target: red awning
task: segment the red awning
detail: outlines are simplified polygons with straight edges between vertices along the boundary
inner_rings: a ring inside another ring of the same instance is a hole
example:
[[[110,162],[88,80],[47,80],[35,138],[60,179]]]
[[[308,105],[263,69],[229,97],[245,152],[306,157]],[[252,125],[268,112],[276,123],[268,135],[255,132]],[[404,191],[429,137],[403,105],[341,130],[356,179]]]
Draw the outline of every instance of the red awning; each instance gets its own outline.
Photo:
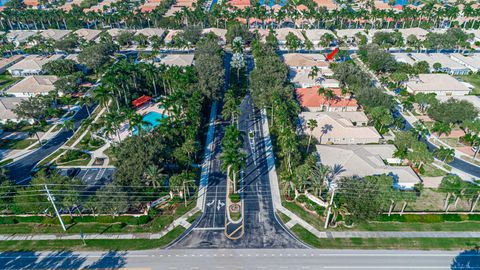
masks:
[[[132,100],[132,105],[136,107],[139,107],[148,102],[152,99],[152,97],[144,95],[138,98],[133,101]]]

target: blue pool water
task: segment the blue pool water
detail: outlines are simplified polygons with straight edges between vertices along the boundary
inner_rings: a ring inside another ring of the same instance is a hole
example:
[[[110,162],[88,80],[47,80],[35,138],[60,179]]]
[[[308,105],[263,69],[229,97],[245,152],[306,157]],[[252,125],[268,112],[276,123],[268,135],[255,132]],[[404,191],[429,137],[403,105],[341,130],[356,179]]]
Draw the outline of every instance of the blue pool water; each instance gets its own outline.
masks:
[[[160,113],[154,112],[149,112],[143,116],[143,120],[151,125],[142,125],[141,128],[145,131],[150,131],[154,128],[161,124],[161,120],[165,118],[167,118],[167,116]],[[138,133],[138,131],[135,127],[132,134],[137,135]]]

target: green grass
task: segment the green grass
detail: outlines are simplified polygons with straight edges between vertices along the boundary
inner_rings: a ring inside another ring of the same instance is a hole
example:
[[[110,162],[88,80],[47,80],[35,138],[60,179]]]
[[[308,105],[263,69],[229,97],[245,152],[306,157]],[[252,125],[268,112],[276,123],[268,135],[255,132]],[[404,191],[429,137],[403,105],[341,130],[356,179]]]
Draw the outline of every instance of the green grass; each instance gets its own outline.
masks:
[[[119,240],[108,239],[106,240],[86,240],[86,246],[84,246],[82,240],[53,240],[23,241],[0,241],[0,251],[32,251],[55,250],[141,250],[159,248],[166,246],[182,234],[186,230],[182,227],[178,226],[161,238],[153,240],[143,239]]]
[[[60,149],[56,151],[49,156],[45,158],[45,159],[38,163],[38,166],[45,165],[50,162],[57,157],[64,153],[67,150],[61,149]]]
[[[318,238],[307,230],[298,225],[294,225],[291,230],[297,237],[307,244],[315,248],[332,249],[414,249],[429,250],[436,249],[447,250],[470,249],[480,247],[480,238],[332,238]]]
[[[187,219],[187,222],[192,223],[193,223],[197,218],[198,217],[203,213],[201,211],[197,211],[196,213],[191,216]]]
[[[430,177],[438,177],[447,175],[447,172],[444,171],[432,165],[424,165],[423,168],[425,170],[424,173],[420,174],[423,176]]]
[[[163,214],[156,217],[148,223],[141,225],[127,225],[133,223],[129,221],[128,223],[124,220],[118,220],[118,222],[109,222],[91,222],[90,217],[87,222],[78,222],[67,225],[67,231],[64,232],[56,219],[52,217],[48,225],[40,220],[32,222],[21,222],[14,224],[4,224],[0,225],[0,234],[75,234],[82,232],[87,233],[151,233],[160,232],[169,225],[177,218],[181,216],[196,206],[196,202],[193,201],[186,205],[182,204],[176,205]],[[69,217],[64,215],[64,220],[68,221]]]
[[[281,212],[277,211],[276,214],[279,219],[285,224],[291,220],[290,217],[289,217]]]
[[[430,223],[388,222],[371,222],[367,223],[359,224],[350,230],[367,231],[480,231],[480,222],[474,221],[462,221],[460,222],[452,222]]]
[[[0,166],[4,166],[14,161],[12,160],[14,159],[7,159],[5,160],[1,162],[0,161]]]
[[[302,219],[316,228],[320,230],[323,228],[324,222],[324,217],[315,215],[310,213],[306,211],[300,206],[293,202],[291,202],[283,201],[282,204],[284,207],[291,211]]]
[[[456,76],[463,80],[471,84],[475,87],[473,91],[472,90],[472,94],[476,95],[480,95],[480,76],[477,72],[476,74],[467,75],[463,76]]]
[[[0,148],[3,149],[7,149],[18,150],[25,149],[33,144],[37,142],[37,140],[35,139],[26,139],[20,140],[15,139],[11,140],[1,140],[0,143]]]
[[[22,77],[13,77],[7,73],[5,73],[0,75],[0,89],[3,89],[8,87],[12,85],[16,82],[22,79]]]
[[[58,163],[57,161],[57,165],[62,166],[87,166],[90,160],[92,160],[89,158],[85,158],[87,159],[80,159],[66,162],[62,163]]]

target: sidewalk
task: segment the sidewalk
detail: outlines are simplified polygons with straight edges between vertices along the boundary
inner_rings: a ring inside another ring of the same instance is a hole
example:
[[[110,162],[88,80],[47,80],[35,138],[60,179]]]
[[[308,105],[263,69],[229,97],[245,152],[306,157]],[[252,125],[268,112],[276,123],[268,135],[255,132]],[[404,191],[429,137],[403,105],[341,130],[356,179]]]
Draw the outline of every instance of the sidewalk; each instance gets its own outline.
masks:
[[[181,226],[187,229],[192,225],[186,220],[200,210],[198,208],[194,208],[182,216],[173,221],[169,226],[160,232],[156,233],[144,233],[114,234],[92,234],[84,233],[84,239],[96,239],[98,240],[103,239],[107,240],[109,239],[113,240],[118,239],[159,239],[178,226]],[[82,236],[79,234],[37,234],[33,235],[21,234],[11,234],[9,235],[0,235],[0,241],[11,241],[34,240],[81,240]]]

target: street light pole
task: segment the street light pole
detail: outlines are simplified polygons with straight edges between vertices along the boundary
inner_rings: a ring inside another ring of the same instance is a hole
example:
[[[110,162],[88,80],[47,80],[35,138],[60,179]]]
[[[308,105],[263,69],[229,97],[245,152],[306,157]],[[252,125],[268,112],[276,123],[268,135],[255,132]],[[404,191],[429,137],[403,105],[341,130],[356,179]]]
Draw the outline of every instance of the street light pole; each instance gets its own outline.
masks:
[[[54,201],[55,201],[55,198],[51,195],[49,190],[47,184],[45,184],[45,190],[47,193],[48,199],[52,204],[57,216],[62,227],[65,232],[66,230],[66,229],[62,219],[58,211]]]

